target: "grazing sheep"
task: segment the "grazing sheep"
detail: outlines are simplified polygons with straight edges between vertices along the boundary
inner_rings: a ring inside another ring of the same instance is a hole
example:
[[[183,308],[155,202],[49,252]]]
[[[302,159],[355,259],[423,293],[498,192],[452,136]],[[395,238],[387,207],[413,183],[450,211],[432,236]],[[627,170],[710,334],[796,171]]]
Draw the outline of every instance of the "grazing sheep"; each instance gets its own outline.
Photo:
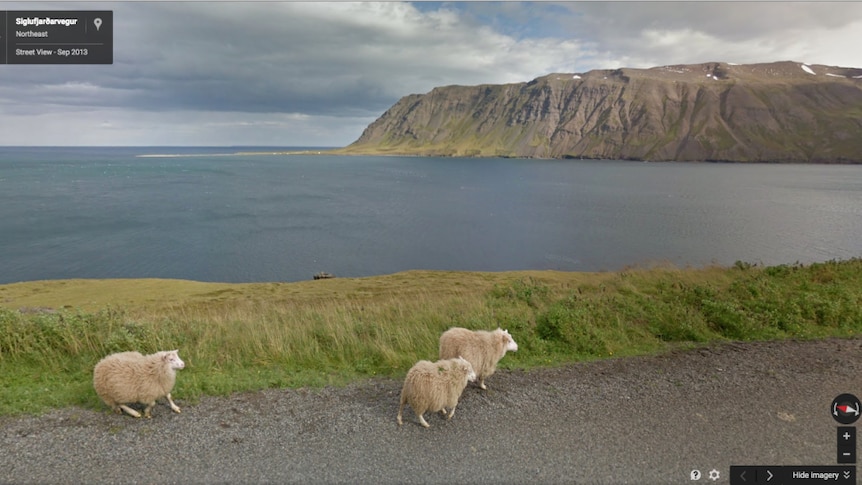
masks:
[[[433,362],[423,360],[416,363],[408,372],[402,389],[397,419],[398,426],[402,425],[402,411],[405,404],[409,404],[414,411],[421,425],[426,428],[430,426],[424,419],[423,414],[427,411],[435,412],[440,411],[448,420],[452,418],[460,396],[469,381],[475,380],[476,375],[469,362],[461,357]],[[451,408],[447,415],[446,408]]]
[[[476,374],[479,387],[483,390],[487,389],[484,380],[495,372],[497,364],[507,351],[518,351],[517,344],[507,330],[498,329],[493,331],[473,331],[458,327],[452,327],[440,336],[439,359],[446,359],[461,356],[471,363]]]
[[[118,414],[123,411],[136,418],[142,417],[140,413],[125,404],[129,403],[145,403],[144,417],[151,418],[151,411],[158,398],[166,397],[173,412],[181,413],[180,409],[172,400],[171,391],[175,383],[176,369],[183,369],[185,365],[178,355],[178,350],[162,351],[145,356],[137,352],[123,352],[109,355],[95,365],[93,381],[96,392],[103,401]]]

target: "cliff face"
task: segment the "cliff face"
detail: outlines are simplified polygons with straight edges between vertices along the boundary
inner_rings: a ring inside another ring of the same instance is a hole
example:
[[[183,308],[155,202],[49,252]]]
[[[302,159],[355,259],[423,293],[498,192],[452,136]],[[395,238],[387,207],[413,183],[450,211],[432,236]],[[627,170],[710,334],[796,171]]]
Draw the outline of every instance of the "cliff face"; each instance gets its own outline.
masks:
[[[341,151],[348,153],[404,154],[444,156],[497,156],[559,158],[622,159],[672,161],[809,162],[862,163],[862,69],[780,62],[767,64],[741,65],[711,63],[638,69],[599,70],[581,74],[553,74],[519,84],[439,87],[424,95],[409,95],[400,100],[364,131],[358,140]]]

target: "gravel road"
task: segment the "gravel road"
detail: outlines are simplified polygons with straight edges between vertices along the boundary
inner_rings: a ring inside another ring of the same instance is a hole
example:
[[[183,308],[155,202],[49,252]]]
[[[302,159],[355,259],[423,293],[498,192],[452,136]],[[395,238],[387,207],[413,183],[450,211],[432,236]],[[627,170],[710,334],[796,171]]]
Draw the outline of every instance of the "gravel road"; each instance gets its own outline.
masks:
[[[395,424],[401,381],[379,379],[342,388],[275,390],[204,399],[193,405],[174,395],[183,412],[177,415],[160,402],[151,421],[112,414],[107,410],[63,409],[38,417],[0,418],[0,483],[480,483],[691,484],[690,470],[718,470],[722,476],[715,482],[703,477],[699,483],[727,483],[730,465],[836,465],[836,424],[829,412],[832,399],[845,392],[860,395],[862,339],[731,343],[653,357],[624,358],[532,371],[500,371],[488,380],[488,392],[469,385],[451,421],[429,415],[430,430],[421,427],[408,407],[404,427]]]

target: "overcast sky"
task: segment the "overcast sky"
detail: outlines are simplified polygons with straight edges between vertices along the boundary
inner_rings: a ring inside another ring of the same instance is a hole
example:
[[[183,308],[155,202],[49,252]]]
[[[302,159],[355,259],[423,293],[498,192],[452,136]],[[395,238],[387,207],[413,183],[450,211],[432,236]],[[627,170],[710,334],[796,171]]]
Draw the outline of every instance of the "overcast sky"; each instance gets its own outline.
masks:
[[[561,2],[380,2],[198,2],[0,2],[0,10],[114,10],[114,65],[54,66],[0,65],[0,145],[197,145],[344,146],[358,139],[363,129],[403,96],[446,85],[523,82],[553,72],[584,72],[594,69],[655,66],[716,61],[744,63],[788,61],[862,68],[862,2]]]

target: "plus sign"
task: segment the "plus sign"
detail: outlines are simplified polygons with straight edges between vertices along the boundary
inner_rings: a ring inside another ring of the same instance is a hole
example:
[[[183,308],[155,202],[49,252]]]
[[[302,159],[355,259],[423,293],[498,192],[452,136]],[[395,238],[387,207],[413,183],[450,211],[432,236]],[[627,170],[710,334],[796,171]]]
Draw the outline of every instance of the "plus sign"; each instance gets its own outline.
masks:
[[[849,434],[850,433],[845,431],[844,435],[841,436],[843,436],[845,440],[847,440],[852,436]]]

